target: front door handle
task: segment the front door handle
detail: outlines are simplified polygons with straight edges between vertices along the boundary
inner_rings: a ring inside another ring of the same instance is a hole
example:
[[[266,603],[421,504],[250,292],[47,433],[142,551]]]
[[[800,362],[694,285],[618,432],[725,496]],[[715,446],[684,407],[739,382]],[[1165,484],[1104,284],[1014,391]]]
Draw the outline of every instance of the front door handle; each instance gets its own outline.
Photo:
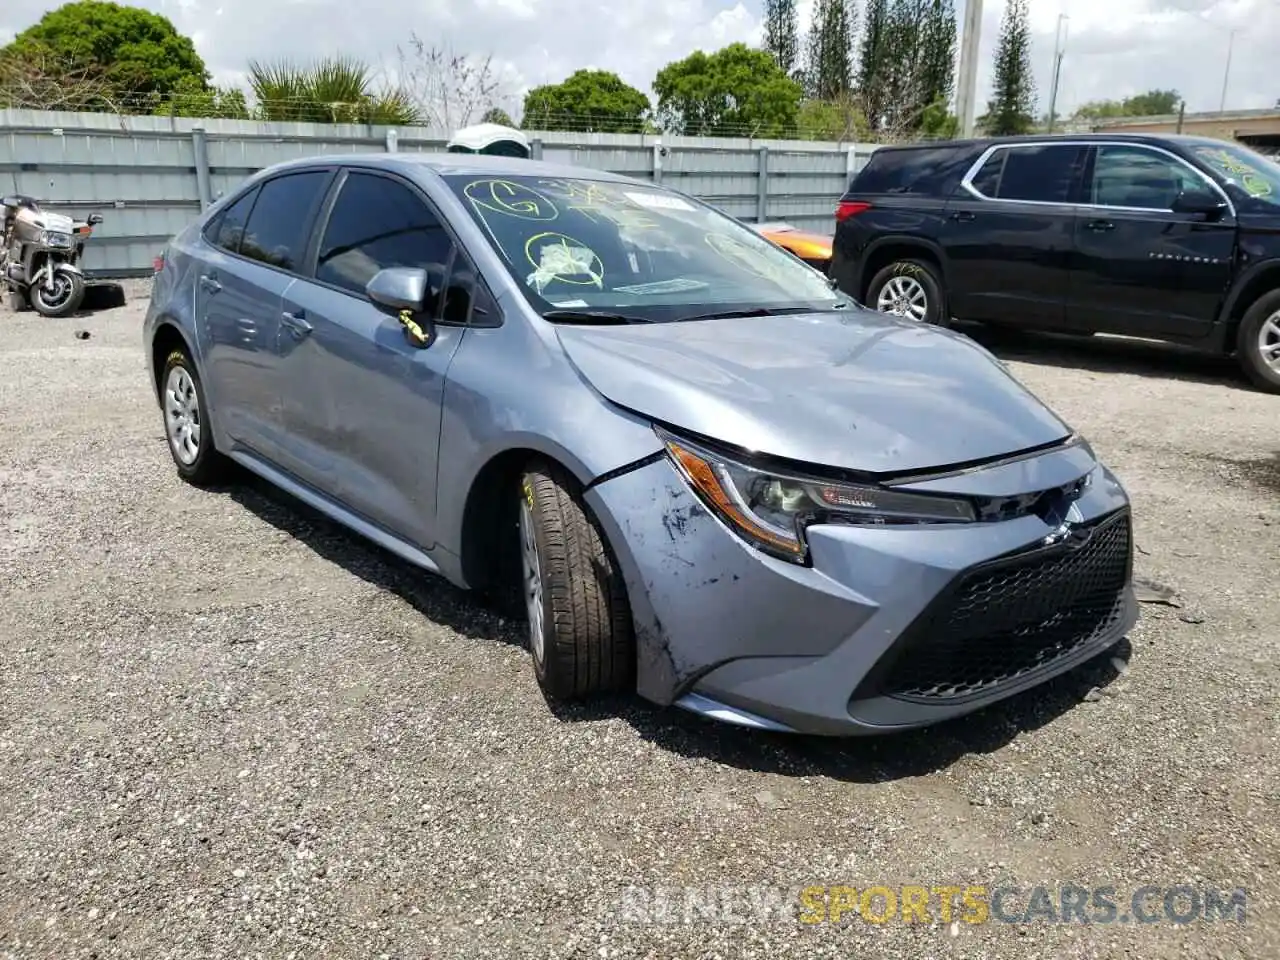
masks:
[[[1108,220],[1097,219],[1099,220],[1093,220],[1087,223],[1087,229],[1097,232],[1108,231],[1115,229],[1115,224]]]
[[[301,339],[311,333],[313,329],[312,325],[304,319],[300,312],[296,314],[288,311],[284,311],[281,316],[282,322],[296,339]]]
[[[212,294],[218,293],[223,288],[217,280],[215,275],[204,274],[200,276],[199,282],[202,289]]]
[[[976,219],[976,215],[970,211],[958,211],[951,214],[951,219],[960,222],[969,222]]]

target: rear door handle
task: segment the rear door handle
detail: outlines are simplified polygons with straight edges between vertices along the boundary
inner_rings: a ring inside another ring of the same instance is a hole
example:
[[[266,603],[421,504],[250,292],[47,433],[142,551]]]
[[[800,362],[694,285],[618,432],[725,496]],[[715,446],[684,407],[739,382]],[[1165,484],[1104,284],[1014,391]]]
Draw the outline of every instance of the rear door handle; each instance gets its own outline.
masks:
[[[221,284],[216,280],[216,275],[202,274],[199,280],[200,286],[209,293],[218,293],[222,288]]]
[[[1093,220],[1087,223],[1087,228],[1092,231],[1099,232],[1113,230],[1116,224],[1108,220],[1100,220]]]
[[[964,222],[972,221],[976,219],[976,215],[970,211],[958,211],[951,214],[951,219],[955,221]]]
[[[284,311],[281,316],[282,322],[291,332],[296,339],[301,339],[312,332],[313,328],[311,324],[305,320],[300,311],[296,314],[288,311]]]

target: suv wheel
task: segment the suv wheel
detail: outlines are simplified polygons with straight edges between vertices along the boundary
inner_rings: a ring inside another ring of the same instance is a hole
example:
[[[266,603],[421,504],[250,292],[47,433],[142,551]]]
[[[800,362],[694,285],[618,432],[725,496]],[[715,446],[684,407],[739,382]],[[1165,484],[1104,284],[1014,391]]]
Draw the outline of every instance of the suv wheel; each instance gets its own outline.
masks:
[[[1268,392],[1280,393],[1280,289],[1263,295],[1247,311],[1238,329],[1237,344],[1237,356],[1243,369],[1256,386]]]
[[[579,495],[577,483],[562,469],[542,462],[529,465],[522,479],[519,519],[522,586],[529,626],[529,644],[538,683],[549,698],[563,700],[622,690],[631,681],[635,655],[632,619],[622,576]]]
[[[946,325],[946,315],[943,305],[942,283],[933,265],[921,260],[900,260],[892,263],[881,270],[873,277],[868,290],[867,302],[881,312],[929,324]]]

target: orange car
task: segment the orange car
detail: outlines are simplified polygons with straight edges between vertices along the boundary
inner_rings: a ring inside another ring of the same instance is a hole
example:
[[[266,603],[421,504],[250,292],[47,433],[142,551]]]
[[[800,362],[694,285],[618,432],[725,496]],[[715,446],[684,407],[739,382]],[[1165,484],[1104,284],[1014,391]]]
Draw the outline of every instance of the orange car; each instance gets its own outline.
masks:
[[[756,231],[778,245],[788,250],[826,275],[832,255],[832,237],[801,230],[789,224],[780,222],[764,223],[750,224]]]

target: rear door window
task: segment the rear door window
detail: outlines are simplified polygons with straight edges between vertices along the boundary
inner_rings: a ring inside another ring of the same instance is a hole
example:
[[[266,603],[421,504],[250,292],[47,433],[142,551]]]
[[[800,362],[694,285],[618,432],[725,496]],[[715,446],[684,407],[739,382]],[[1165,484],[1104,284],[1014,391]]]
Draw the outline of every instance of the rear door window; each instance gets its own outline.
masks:
[[[206,238],[215,245],[231,253],[238,253],[245,226],[258,192],[256,188],[248,191],[242,196],[234,201],[217,217],[206,234]]]
[[[1085,148],[1079,145],[1059,144],[1034,145],[1003,147],[994,151],[970,180],[970,185],[986,198],[993,199],[1051,203],[1070,203]]]
[[[363,296],[368,282],[380,270],[390,267],[425,267],[431,264],[447,269],[453,247],[452,238],[432,210],[407,186],[391,178],[369,173],[351,172],[342,185],[321,240],[316,269],[316,279]],[[457,304],[455,311],[465,309]]]
[[[307,249],[310,222],[330,175],[327,171],[310,171],[279,176],[267,181],[261,186],[258,199],[253,207],[239,251],[242,256],[292,272],[298,272],[302,269]]]

